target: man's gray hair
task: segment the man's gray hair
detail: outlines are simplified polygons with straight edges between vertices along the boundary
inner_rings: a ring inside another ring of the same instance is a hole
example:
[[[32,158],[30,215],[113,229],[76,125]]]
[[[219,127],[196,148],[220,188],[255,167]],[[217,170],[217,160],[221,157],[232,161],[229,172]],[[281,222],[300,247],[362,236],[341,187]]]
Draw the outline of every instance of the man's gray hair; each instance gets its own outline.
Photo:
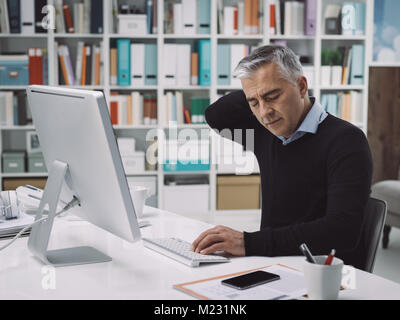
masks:
[[[276,45],[267,45],[256,49],[248,56],[242,59],[234,71],[233,75],[239,79],[252,77],[253,73],[261,67],[268,64],[273,63],[277,64],[284,79],[294,84],[295,84],[298,78],[303,75],[303,70],[298,57],[290,48]]]

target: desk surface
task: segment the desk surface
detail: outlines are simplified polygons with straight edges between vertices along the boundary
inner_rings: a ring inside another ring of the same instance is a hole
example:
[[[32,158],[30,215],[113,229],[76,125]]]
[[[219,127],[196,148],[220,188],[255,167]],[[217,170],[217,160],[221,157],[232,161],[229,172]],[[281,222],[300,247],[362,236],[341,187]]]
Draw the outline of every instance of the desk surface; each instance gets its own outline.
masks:
[[[58,268],[49,268],[33,257],[27,247],[27,238],[19,239],[10,247],[0,252],[0,299],[169,299],[193,299],[192,297],[174,289],[173,284],[191,281],[279,263],[302,270],[303,257],[244,257],[232,258],[229,263],[202,266],[198,268],[191,268],[143,247],[141,241],[132,244],[118,238],[84,221],[80,221],[72,216],[56,218],[49,249],[87,245],[95,247],[113,258],[113,262]],[[191,242],[203,231],[211,227],[211,225],[154,208],[146,207],[144,218],[151,221],[152,226],[141,229],[143,237],[160,237],[175,236]],[[400,299],[400,285],[396,283],[359,270],[355,270],[355,289],[342,291],[339,299]]]

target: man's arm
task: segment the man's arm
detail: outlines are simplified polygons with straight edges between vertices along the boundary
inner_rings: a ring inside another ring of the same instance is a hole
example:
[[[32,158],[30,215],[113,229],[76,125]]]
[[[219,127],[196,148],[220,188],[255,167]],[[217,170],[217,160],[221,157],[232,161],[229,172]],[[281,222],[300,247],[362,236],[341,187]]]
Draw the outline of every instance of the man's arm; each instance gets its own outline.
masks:
[[[348,134],[344,134],[339,138],[340,142],[332,145],[327,165],[327,175],[328,179],[326,215],[313,221],[293,225],[279,228],[266,228],[254,233],[244,233],[244,238],[246,255],[280,256],[300,254],[299,247],[300,243],[307,243],[313,254],[328,254],[331,249],[336,249],[338,254],[354,250],[359,239],[363,219],[363,215],[370,192],[372,169],[372,161],[369,146],[364,134],[360,130],[352,128]]]
[[[246,146],[246,129],[254,129],[257,124],[257,120],[251,110],[245,96],[244,92],[241,90],[226,95],[222,97],[206,109],[205,116],[207,122],[211,128],[217,130],[217,133],[224,137]],[[254,130],[253,132],[248,132],[248,135],[254,134]]]

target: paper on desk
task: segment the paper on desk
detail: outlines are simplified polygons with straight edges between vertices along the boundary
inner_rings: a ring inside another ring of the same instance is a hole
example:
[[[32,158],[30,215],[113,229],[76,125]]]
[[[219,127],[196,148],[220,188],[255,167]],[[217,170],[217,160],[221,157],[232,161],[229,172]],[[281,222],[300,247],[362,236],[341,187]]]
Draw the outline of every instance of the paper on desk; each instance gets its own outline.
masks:
[[[198,281],[180,284],[173,286],[177,289],[201,299],[222,300],[261,300],[284,299],[293,299],[306,294],[305,282],[303,273],[282,265],[274,265],[270,266],[246,271]],[[280,275],[281,279],[270,283],[268,283],[244,290],[235,289],[221,284],[221,280],[242,274],[252,272],[257,270],[263,270]]]
[[[34,216],[25,214],[26,213],[20,212],[20,216],[16,219],[4,220],[6,219],[0,219],[0,234],[6,231],[17,231],[17,232],[25,227],[30,224],[34,222]]]

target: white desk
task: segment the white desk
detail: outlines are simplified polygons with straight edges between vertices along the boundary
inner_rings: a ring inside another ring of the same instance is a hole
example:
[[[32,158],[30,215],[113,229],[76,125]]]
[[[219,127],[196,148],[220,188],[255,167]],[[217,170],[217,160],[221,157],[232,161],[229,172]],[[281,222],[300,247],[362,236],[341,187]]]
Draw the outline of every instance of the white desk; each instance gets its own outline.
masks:
[[[254,257],[232,258],[229,263],[202,266],[198,268],[191,268],[143,247],[141,241],[133,244],[124,241],[84,221],[70,221],[74,216],[57,218],[50,243],[50,249],[86,245],[93,246],[114,258],[112,262],[106,263],[50,269],[34,258],[27,248],[27,238],[19,239],[10,247],[0,253],[0,299],[162,299],[193,299],[192,297],[172,288],[173,284],[191,281],[279,263],[301,270],[303,257],[280,257],[276,258]],[[152,221],[152,226],[141,229],[144,237],[153,237],[176,236],[191,242],[203,231],[208,229],[210,225],[157,209],[145,207],[145,218]],[[340,299],[400,299],[400,285],[372,274],[356,270],[356,289],[341,291]]]

